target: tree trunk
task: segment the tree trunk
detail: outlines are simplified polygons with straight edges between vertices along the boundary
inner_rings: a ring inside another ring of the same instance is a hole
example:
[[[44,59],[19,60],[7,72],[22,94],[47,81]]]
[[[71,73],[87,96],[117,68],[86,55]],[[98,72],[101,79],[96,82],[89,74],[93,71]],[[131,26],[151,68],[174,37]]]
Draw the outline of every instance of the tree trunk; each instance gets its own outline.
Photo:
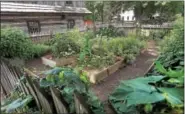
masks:
[[[95,19],[95,5],[92,13],[93,13],[92,17],[93,15],[93,31],[95,37],[96,32]]]
[[[104,21],[104,16],[103,18],[104,14],[103,16],[104,12],[104,1],[102,1],[102,10],[101,17],[102,25]]]

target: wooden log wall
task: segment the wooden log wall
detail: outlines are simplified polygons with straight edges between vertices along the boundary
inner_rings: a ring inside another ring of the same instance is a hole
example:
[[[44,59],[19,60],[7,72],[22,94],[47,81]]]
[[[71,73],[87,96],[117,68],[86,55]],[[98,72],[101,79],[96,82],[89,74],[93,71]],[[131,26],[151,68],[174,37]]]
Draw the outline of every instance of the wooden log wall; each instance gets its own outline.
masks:
[[[22,30],[26,33],[29,33],[33,42],[38,43],[44,42],[47,41],[52,38],[53,34],[60,33],[64,33],[68,30],[67,25],[69,19],[71,19],[75,20],[75,27],[79,28],[80,30],[84,30],[84,27],[83,14],[70,14],[52,13],[8,13],[2,12],[1,15],[1,28],[9,26],[10,27],[14,27],[18,28]],[[40,27],[41,31],[39,32],[36,31],[32,33],[30,33],[28,31],[27,21],[39,21],[40,23]],[[66,15],[64,17],[64,19],[62,19],[62,15]]]
[[[22,13],[1,13],[1,27],[9,26],[16,27],[17,27],[25,31],[26,32],[28,32],[27,21],[36,20],[38,20],[40,23],[41,28],[41,32],[63,30],[63,29],[67,29],[67,25],[68,21],[66,20],[70,19],[74,19],[75,21],[75,25],[78,27],[83,26],[83,14],[65,14],[57,13],[53,14],[49,13],[26,13],[28,14]],[[65,19],[62,19],[62,15],[65,15]]]

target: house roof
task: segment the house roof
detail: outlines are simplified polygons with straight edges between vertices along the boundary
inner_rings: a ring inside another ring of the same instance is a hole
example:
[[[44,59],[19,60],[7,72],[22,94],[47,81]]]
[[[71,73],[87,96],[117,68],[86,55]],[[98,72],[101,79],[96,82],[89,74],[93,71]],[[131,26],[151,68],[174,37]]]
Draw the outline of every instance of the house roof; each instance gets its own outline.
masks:
[[[32,12],[47,13],[78,13],[89,14],[91,13],[88,9],[80,7],[76,7],[64,6],[66,7],[58,6],[43,5],[33,4],[27,4],[21,3],[5,2],[1,2],[1,12],[28,12],[26,13]]]

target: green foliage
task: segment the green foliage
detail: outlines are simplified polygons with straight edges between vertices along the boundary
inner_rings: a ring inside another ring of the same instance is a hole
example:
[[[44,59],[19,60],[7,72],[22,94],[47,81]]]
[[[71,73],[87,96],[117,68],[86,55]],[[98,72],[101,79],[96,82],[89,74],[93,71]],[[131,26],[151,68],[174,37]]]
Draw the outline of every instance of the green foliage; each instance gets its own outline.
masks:
[[[149,36],[151,40],[152,39],[156,41],[161,40],[167,35],[168,31],[166,30],[153,30],[155,31],[151,31]]]
[[[101,28],[98,30],[96,34],[100,36],[112,37],[125,36],[125,35],[124,31],[117,30],[119,29],[114,27],[114,26],[108,26],[110,27]]]
[[[88,103],[93,111],[94,112],[104,113],[102,105],[98,99],[97,98],[97,97],[92,94],[88,89],[89,85],[89,81],[86,74],[85,73],[80,71],[76,71],[70,68],[63,68],[57,67],[53,69],[46,72],[47,77],[40,80],[40,86],[45,88],[46,90],[47,88],[48,87],[53,86],[59,89],[66,102],[69,104],[70,112],[70,113],[74,113],[75,109],[74,101],[73,96],[75,91],[79,92],[79,93],[83,94],[84,98],[87,98],[86,102]]]
[[[146,104],[144,107],[144,109],[146,113],[150,113],[152,110],[153,106],[150,104]]]
[[[25,108],[29,102],[30,103],[33,99],[31,98],[33,97],[29,95],[24,98],[19,98],[15,100],[9,104],[5,106],[2,106],[1,109],[2,110],[6,112],[7,113],[11,113],[15,111],[16,110],[23,108]]]
[[[91,40],[87,37],[86,36],[84,46],[81,50],[79,58],[80,62],[83,62],[84,60],[87,56],[90,57],[92,56],[91,50],[92,44],[88,41]]]
[[[184,67],[184,26],[183,17],[180,17],[175,21],[174,25],[173,30],[171,30],[170,34],[165,37],[165,38],[160,45],[161,50],[161,54],[158,60],[159,61],[160,61],[162,65],[166,68],[171,67],[169,68],[175,69]]]
[[[16,57],[24,59],[28,59],[32,57],[33,55],[32,51],[33,51],[32,47],[32,43],[27,34],[26,34],[22,31],[16,28],[2,28],[1,31],[1,37],[0,48],[0,52],[2,56],[2,57],[9,58],[16,58]]]
[[[62,34],[60,33],[56,33],[58,34],[55,34],[52,38],[45,42],[43,43],[46,45],[50,46],[54,45],[57,41],[58,39],[62,37]]]
[[[65,57],[70,56],[76,54],[80,51],[80,47],[72,40],[68,38],[62,37],[60,39],[59,37],[55,43],[52,48],[52,53],[53,51],[54,56],[59,57]]]
[[[109,52],[103,48],[99,46],[96,46],[100,43],[99,42],[93,39],[89,39],[87,36],[84,44],[84,46],[81,50],[79,58],[79,65],[85,66],[93,68],[100,68],[105,67],[114,63],[115,61],[115,57],[113,53]]]
[[[174,84],[178,84],[178,86],[183,86],[184,84],[184,69],[178,70],[173,70],[170,68],[169,67],[168,71],[161,65],[159,61],[156,61],[155,65],[155,69],[160,73],[164,75],[169,77],[168,82]]]
[[[49,46],[42,44],[33,44],[33,53],[34,57],[39,57],[45,54],[51,50],[50,46]]]
[[[151,112],[152,108],[153,109],[152,113],[153,112],[157,111],[156,108],[157,105],[154,104],[162,102],[167,102],[171,105],[167,106],[170,108],[179,107],[183,108],[183,88],[178,88],[166,87],[162,87],[165,86],[160,84],[163,84],[163,81],[167,80],[166,79],[166,77],[162,76],[151,76],[149,77],[143,77],[130,80],[126,81],[122,81],[119,87],[113,92],[109,98],[109,99],[111,102],[111,103],[117,112],[118,113],[123,113],[127,114],[144,110],[145,112],[146,113]],[[146,106],[149,104],[150,104],[150,106]],[[158,86],[159,84],[162,86]],[[124,105],[124,109],[123,107]]]
[[[107,45],[104,47],[108,48],[106,49],[118,56],[122,56],[125,60],[126,62],[133,61],[138,54],[139,54],[140,50],[144,47],[144,43],[143,41],[139,41],[139,40],[133,37],[123,38],[119,37],[121,38],[115,38],[108,41],[107,42],[105,45]]]

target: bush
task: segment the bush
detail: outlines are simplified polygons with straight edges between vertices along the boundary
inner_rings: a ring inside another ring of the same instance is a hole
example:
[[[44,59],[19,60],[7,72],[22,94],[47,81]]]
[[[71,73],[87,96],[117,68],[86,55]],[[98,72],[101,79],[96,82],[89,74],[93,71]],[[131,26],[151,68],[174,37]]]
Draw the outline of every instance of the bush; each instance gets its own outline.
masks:
[[[133,37],[121,38],[121,37],[119,38],[115,38],[110,40],[103,44],[107,50],[113,53],[118,56],[122,56],[125,60],[127,62],[134,60],[136,55],[138,55],[140,51],[144,46],[144,41],[141,41]]]
[[[16,58],[16,57],[24,59],[28,59],[32,57],[33,55],[32,50],[33,52],[32,47],[32,42],[29,38],[27,34],[26,34],[22,31],[16,28],[4,28],[2,29],[1,30],[1,37],[0,48],[2,57],[9,58]]]
[[[156,40],[160,40],[164,38],[165,36],[166,34],[167,36],[168,30],[154,30],[156,31],[151,31],[150,35],[149,36],[151,39]]]
[[[50,46],[49,46],[42,44],[34,44],[33,47],[33,53],[34,57],[39,57],[43,55],[51,50]]]
[[[54,56],[59,57],[63,57],[70,56],[74,54],[76,54],[80,52],[80,47],[72,40],[68,38],[62,37],[63,38],[58,38],[52,48],[52,49]]]
[[[120,30],[117,30],[119,29],[114,27],[114,26],[110,26],[108,27],[100,28],[99,31],[98,30],[96,34],[101,36],[114,37],[121,36],[125,36],[125,35],[124,31]]]
[[[184,63],[184,24],[183,17],[180,17],[175,21],[173,29],[170,33],[169,35],[165,36],[165,37],[161,44],[160,45],[161,54],[159,58],[159,60],[162,64],[163,65],[166,67],[171,67],[173,69],[177,66],[185,66],[183,65]]]

